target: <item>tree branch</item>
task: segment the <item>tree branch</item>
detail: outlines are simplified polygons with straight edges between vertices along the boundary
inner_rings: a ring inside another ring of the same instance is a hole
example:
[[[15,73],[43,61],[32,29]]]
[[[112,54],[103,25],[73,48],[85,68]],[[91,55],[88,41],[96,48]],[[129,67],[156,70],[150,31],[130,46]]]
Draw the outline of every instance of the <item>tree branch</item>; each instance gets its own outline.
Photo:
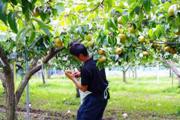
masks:
[[[130,65],[128,65],[125,71],[127,71],[130,67]]]
[[[156,42],[158,41],[154,41],[150,43],[161,44],[174,45],[178,45],[179,44],[180,46],[180,42],[168,42],[160,41]]]
[[[6,69],[10,69],[10,67],[7,56],[6,56],[2,47],[0,45],[0,56],[1,62],[3,66],[3,70],[5,68]]]
[[[3,73],[6,80],[5,79],[4,83],[6,87],[7,85],[8,84],[12,81],[8,81],[13,79],[13,75],[9,62],[7,57],[4,52],[3,48],[0,46],[0,56],[1,62],[3,65],[3,72],[5,73]]]
[[[102,0],[96,7],[89,11],[90,12],[92,12],[99,8],[102,4],[103,6],[104,0]]]
[[[165,63],[168,64],[168,65],[177,76],[179,79],[180,77],[180,72],[172,61],[168,61],[164,60]]]
[[[130,64],[128,64],[126,68],[124,66],[122,71],[127,72],[127,71],[130,67]]]
[[[88,11],[87,10],[79,11],[79,13],[88,12],[93,12],[94,11],[104,4],[104,0],[103,0],[98,4],[96,5],[98,6],[96,6],[92,9]]]
[[[54,56],[58,55],[56,54],[65,48],[63,46],[62,48],[54,49],[56,48],[51,48],[47,55],[43,58],[42,63],[37,65],[32,68],[27,72],[26,73],[21,83],[18,87],[17,91],[16,92],[16,105],[18,104],[21,96],[27,84],[32,76],[33,75],[37,72],[42,68],[42,64],[45,64],[49,62],[49,60],[51,60]]]

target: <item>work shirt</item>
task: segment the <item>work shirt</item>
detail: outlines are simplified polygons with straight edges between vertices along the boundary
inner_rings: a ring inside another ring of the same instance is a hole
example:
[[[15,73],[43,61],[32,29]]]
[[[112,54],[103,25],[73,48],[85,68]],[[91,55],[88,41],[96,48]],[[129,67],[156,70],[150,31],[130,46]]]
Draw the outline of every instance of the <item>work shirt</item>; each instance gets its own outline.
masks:
[[[104,90],[107,88],[108,84],[108,82],[106,78],[105,69],[103,68],[104,69],[100,69],[96,66],[96,62],[98,62],[92,59],[94,58],[91,58],[85,62],[81,69],[81,84],[83,85],[87,85],[88,87],[88,91],[92,92],[92,94],[96,96],[100,96],[104,94]]]

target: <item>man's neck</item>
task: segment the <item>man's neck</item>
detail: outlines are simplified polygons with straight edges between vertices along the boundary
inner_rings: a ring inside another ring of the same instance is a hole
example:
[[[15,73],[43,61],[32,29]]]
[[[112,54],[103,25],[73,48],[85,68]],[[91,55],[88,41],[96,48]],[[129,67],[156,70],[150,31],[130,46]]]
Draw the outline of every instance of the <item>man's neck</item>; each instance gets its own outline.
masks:
[[[89,56],[87,56],[84,60],[85,63],[87,61],[92,58]]]

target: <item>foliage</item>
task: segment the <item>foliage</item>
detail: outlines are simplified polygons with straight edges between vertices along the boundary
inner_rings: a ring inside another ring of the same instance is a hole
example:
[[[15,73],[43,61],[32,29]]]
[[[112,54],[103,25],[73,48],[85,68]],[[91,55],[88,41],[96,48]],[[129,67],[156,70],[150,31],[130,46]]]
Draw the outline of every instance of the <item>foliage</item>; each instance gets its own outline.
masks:
[[[45,55],[50,48],[55,47],[54,42],[54,38],[59,37],[59,38],[66,50],[60,55],[58,60],[61,68],[63,68],[69,64],[74,63],[74,58],[69,60],[73,62],[67,62],[66,64],[62,64],[64,59],[70,58],[68,51],[68,44],[72,41],[77,40],[87,46],[90,52],[97,60],[103,57],[96,52],[101,48],[105,50],[105,54],[103,56],[107,58],[102,62],[98,62],[99,65],[108,65],[110,66],[115,65],[140,64],[150,63],[154,60],[161,58],[171,59],[176,57],[180,52],[180,40],[179,36],[180,28],[180,8],[178,0],[165,1],[149,0],[140,0],[136,1],[132,0],[106,0],[98,1],[100,0],[76,1],[69,0],[59,1],[55,1],[47,0],[43,1],[31,0],[9,0],[11,1],[2,0],[0,3],[0,14],[1,26],[0,30],[7,35],[1,40],[0,44],[5,50],[8,56],[11,53],[17,53],[17,61],[24,65],[23,55],[27,50],[28,61],[32,61],[35,58],[40,58]],[[115,50],[119,48],[123,49],[122,50],[121,54],[116,54]],[[144,40],[140,40],[143,36]],[[60,56],[64,56],[62,60]]]

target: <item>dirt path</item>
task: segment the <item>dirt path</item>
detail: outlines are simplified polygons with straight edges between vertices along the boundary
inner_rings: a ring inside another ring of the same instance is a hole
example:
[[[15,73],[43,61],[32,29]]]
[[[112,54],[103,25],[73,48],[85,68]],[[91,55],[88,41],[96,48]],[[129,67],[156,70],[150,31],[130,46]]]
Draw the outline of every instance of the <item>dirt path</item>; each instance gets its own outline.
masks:
[[[119,110],[106,110],[105,114],[105,118],[102,120],[180,120],[180,116],[172,115],[161,116],[154,113],[137,112],[135,113],[126,113]],[[75,111],[59,112],[48,111],[36,109],[31,109],[30,112],[30,116],[31,120],[75,120],[76,116],[76,112]],[[21,108],[17,108],[18,120],[25,120],[26,113],[25,109]],[[5,120],[5,107],[2,105],[0,105],[0,120]]]
[[[65,113],[61,112],[62,113],[58,112],[47,111],[36,109],[31,109],[30,112],[30,118],[33,120],[69,120],[75,118],[75,114],[68,112],[70,113],[63,112]],[[26,110],[22,108],[17,108],[17,114],[19,119],[22,120],[20,119],[24,120],[26,115]],[[0,113],[5,114],[5,106],[1,105],[0,106]],[[0,118],[0,120],[4,119],[2,118]]]

